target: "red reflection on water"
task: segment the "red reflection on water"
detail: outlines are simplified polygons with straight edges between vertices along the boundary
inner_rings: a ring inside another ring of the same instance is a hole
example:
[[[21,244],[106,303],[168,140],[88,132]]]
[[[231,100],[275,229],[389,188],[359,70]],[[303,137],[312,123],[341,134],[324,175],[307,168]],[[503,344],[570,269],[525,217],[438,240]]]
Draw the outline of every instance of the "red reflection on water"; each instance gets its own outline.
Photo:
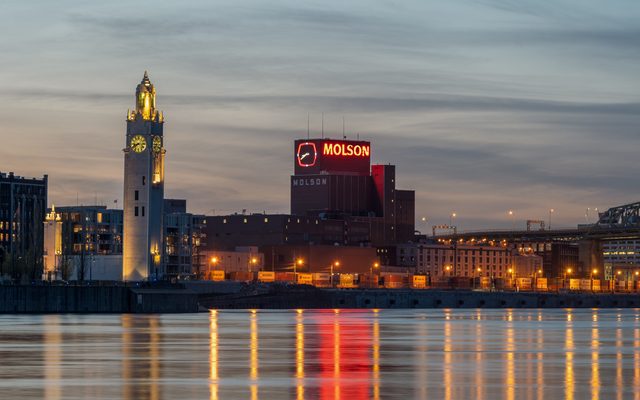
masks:
[[[356,311],[333,310],[317,313],[317,324],[319,343],[318,355],[319,377],[322,383],[319,389],[319,399],[336,399],[347,398],[351,400],[366,400],[371,398],[371,376],[372,372],[371,341],[371,311]]]

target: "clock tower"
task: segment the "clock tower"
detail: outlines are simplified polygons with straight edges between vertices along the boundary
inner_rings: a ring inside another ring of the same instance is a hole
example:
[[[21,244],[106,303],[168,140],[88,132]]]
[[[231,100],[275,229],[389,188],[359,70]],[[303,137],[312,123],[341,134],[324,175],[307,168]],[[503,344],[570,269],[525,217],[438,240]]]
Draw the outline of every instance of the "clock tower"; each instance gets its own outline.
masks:
[[[126,146],[124,150],[124,197],[123,212],[124,216],[123,237],[123,281],[140,281],[161,279],[164,275],[163,246],[164,161],[165,153],[163,142],[163,113],[156,109],[156,92],[145,71],[143,79],[136,89],[136,109],[127,112]]]

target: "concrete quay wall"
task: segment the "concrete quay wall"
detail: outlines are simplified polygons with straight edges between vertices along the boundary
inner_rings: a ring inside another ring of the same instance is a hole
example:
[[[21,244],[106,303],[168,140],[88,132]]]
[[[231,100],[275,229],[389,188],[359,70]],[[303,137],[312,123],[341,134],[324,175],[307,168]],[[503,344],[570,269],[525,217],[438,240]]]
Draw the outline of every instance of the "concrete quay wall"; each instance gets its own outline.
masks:
[[[194,312],[198,311],[197,294],[180,288],[172,289],[137,288],[121,286],[21,286],[0,286],[0,313],[7,314],[40,313],[161,313]]]
[[[217,296],[200,299],[201,308],[235,308],[277,309],[292,308],[379,308],[383,309],[394,308],[631,308],[640,307],[640,295],[627,294],[546,293],[458,291],[361,289],[349,290],[315,289],[317,290],[283,292],[258,295],[237,296]]]

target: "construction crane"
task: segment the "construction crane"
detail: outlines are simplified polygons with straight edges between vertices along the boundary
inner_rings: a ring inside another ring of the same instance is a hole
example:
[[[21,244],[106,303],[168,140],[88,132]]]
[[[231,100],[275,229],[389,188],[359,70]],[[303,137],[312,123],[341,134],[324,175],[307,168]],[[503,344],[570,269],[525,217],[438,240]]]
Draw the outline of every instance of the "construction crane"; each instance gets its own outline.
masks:
[[[444,224],[446,225],[434,225],[432,228],[433,235],[435,238],[436,234],[436,230],[446,230],[450,232],[453,231],[453,234],[456,235],[457,233],[457,227],[455,226],[448,225]]]

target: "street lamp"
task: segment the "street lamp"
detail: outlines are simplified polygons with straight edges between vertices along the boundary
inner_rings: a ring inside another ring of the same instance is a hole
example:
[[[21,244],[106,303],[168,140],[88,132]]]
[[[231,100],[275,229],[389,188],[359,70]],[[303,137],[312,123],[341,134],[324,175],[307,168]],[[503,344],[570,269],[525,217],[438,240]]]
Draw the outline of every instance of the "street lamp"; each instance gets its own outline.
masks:
[[[213,265],[214,270],[217,265],[219,261],[218,257],[214,256],[213,255],[210,259],[209,268],[209,275],[211,275],[211,269]],[[211,276],[210,277],[211,279]]]
[[[592,268],[591,275],[591,279],[590,277],[591,285],[591,291],[593,291],[593,287],[594,285],[593,281],[593,277],[597,274],[598,270],[594,268],[593,270]]]
[[[372,288],[374,286],[374,282],[373,279],[374,275],[373,270],[379,268],[379,264],[378,262],[374,262],[371,267],[370,270],[370,274],[371,284]]]
[[[567,268],[565,271],[564,275],[563,284],[563,288],[565,287],[566,283],[567,275],[571,276],[569,275],[572,273],[572,269],[571,268]]]
[[[453,223],[455,219],[457,216],[456,212],[452,212],[450,215],[450,223],[449,225],[451,229],[453,227]]]
[[[249,262],[249,272],[253,272],[253,267],[258,263],[258,259],[255,257],[250,257]]]
[[[334,261],[330,266],[330,283],[333,288],[333,281],[334,271],[334,267],[337,268],[340,266],[340,262],[338,261]]]
[[[304,261],[302,258],[298,258],[294,263],[294,280],[297,284],[297,268],[298,266],[302,267],[304,263]]]
[[[420,220],[422,222],[424,231],[425,237],[428,236],[427,229],[427,224],[428,220],[427,217],[423,216]]]
[[[508,213],[509,216],[511,220],[512,224],[512,230],[515,230],[515,225],[514,214],[513,210],[509,210]]]
[[[556,212],[555,211],[552,207],[550,210],[549,208],[549,214],[548,225],[548,229],[551,230],[551,219],[552,213]]]

